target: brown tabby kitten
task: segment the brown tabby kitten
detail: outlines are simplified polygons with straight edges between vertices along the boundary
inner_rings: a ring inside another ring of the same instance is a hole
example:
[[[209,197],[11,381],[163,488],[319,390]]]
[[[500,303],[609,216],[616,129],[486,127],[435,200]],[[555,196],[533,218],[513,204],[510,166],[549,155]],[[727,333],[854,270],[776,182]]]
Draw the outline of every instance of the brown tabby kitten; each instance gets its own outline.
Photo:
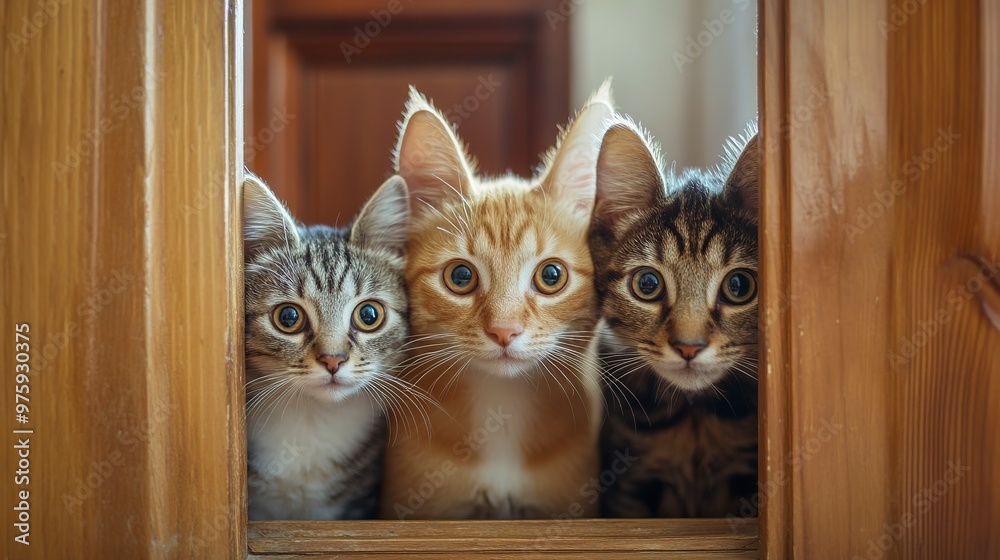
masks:
[[[494,178],[479,177],[453,130],[425,98],[412,91],[397,147],[397,167],[410,189],[412,215],[406,276],[416,354],[401,376],[430,394],[442,407],[429,411],[432,433],[404,439],[387,448],[382,515],[393,519],[546,518],[556,515],[593,516],[597,511],[597,496],[583,493],[599,467],[597,447],[602,410],[595,330],[598,312],[588,241],[589,224],[595,197],[595,168],[600,139],[612,114],[609,86],[602,89],[570,125],[538,174],[529,180],[510,175]]]
[[[757,268],[758,157],[756,135],[743,145],[732,144],[727,163],[715,170],[664,174],[658,148],[630,121],[624,118],[605,133],[597,169],[598,199],[591,239],[598,291],[609,332],[602,342],[606,391],[613,404],[601,438],[604,467],[616,472],[616,480],[603,489],[602,514],[615,517],[712,517],[736,514],[757,489],[757,345],[758,341]]]

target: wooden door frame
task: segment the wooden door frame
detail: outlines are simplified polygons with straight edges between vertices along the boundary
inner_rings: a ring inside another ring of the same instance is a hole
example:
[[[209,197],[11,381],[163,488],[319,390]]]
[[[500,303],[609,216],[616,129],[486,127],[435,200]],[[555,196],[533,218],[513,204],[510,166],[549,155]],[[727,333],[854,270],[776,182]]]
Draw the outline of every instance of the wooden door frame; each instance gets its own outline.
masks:
[[[293,555],[452,557],[544,555],[555,558],[641,557],[730,558],[985,556],[1000,549],[994,521],[1000,513],[999,433],[1000,369],[1000,219],[1000,9],[996,2],[760,0],[759,76],[762,153],[761,291],[763,336],[761,441],[760,550],[755,520],[591,520],[492,522],[251,523],[246,520],[241,230],[242,131],[242,4],[180,0],[121,8],[113,3],[79,0],[46,12],[37,2],[13,4],[0,13],[3,103],[0,109],[3,205],[0,278],[5,286],[4,324],[31,326],[31,454],[32,546],[4,543],[10,557],[275,557]],[[3,454],[6,465],[17,464],[17,435],[8,429]],[[911,501],[943,485],[925,510],[912,511]],[[0,349],[4,365],[16,363],[14,343]],[[935,310],[946,313],[931,333],[925,329]],[[18,503],[10,481],[3,486],[6,504]],[[4,418],[13,418],[13,399],[4,398]],[[8,527],[17,511],[5,508]]]
[[[9,3],[0,12],[2,88],[0,131],[3,212],[0,274],[4,288],[2,364],[14,374],[14,324],[28,324],[30,353],[28,435],[4,431],[4,472],[24,458],[31,476],[23,485],[4,482],[5,527],[13,527],[15,516],[28,516],[29,545],[4,541],[5,558],[241,558],[246,556],[246,475],[243,373],[243,273],[240,190],[243,168],[242,2],[238,0],[118,3],[93,0]],[[13,387],[2,399],[6,429],[14,419]],[[30,439],[28,456],[13,446],[24,437]],[[24,514],[11,509],[28,492]]]
[[[995,521],[999,513],[1000,417],[994,405],[1000,397],[1000,209],[1000,144],[1000,7],[992,1],[950,3],[932,0],[841,1],[760,1],[759,100],[763,152],[760,237],[763,341],[759,370],[761,377],[761,551],[766,558],[985,558],[1000,550]]]

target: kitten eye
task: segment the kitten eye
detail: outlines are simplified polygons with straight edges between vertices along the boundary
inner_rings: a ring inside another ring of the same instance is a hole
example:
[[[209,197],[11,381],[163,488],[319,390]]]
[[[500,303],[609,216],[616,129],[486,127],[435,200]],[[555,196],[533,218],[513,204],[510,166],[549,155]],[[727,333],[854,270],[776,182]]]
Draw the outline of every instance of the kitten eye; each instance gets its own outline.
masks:
[[[378,302],[373,300],[369,300],[361,303],[356,307],[352,315],[352,321],[355,327],[362,331],[369,332],[375,331],[384,323],[385,317],[385,308]]]
[[[633,275],[631,281],[631,289],[634,296],[643,301],[652,301],[660,299],[664,292],[664,283],[659,273],[650,268],[639,268]]]
[[[459,295],[465,295],[474,291],[478,285],[478,277],[473,266],[465,261],[454,261],[445,267],[443,275],[444,281],[449,290]]]
[[[561,261],[555,260],[550,260],[544,262],[536,269],[533,282],[536,289],[543,294],[550,295],[557,293],[565,286],[568,280],[568,274],[565,269],[565,265]]]
[[[294,334],[299,332],[304,328],[306,315],[304,311],[300,306],[290,303],[285,303],[276,306],[272,312],[272,322],[275,327],[282,332],[288,334]]]
[[[737,269],[727,274],[722,283],[720,291],[723,298],[726,302],[735,305],[740,305],[745,304],[752,300],[756,294],[757,289],[755,276],[753,271],[746,269]]]

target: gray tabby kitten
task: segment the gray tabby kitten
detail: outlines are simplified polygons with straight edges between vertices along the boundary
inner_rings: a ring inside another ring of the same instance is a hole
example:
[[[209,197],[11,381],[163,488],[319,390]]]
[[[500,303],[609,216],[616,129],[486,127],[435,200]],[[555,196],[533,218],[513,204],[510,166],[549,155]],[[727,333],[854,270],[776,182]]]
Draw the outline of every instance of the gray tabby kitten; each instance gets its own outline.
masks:
[[[603,466],[616,474],[616,480],[605,488],[601,514],[614,517],[719,517],[736,513],[757,490],[757,351],[758,335],[757,272],[758,156],[756,134],[748,142],[730,145],[728,161],[717,170],[665,174],[657,146],[630,121],[623,118],[605,133],[597,168],[598,201],[591,236],[596,283],[607,328],[602,350],[609,415],[602,433]]]
[[[253,520],[298,519],[320,520],[373,518],[377,514],[382,454],[386,435],[385,410],[399,410],[399,391],[406,392],[403,382],[390,375],[398,362],[399,350],[408,334],[408,302],[403,281],[408,195],[404,180],[396,175],[384,183],[349,228],[307,227],[296,223],[266,185],[249,173],[244,184],[245,334],[246,351],[249,518]]]

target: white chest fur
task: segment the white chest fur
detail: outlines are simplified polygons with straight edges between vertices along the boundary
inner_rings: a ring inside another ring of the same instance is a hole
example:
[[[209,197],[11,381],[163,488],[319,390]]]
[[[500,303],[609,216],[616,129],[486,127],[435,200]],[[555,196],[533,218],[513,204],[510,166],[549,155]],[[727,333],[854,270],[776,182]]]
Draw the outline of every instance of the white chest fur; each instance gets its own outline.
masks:
[[[562,388],[552,379],[545,381],[543,372],[531,372],[523,378],[513,379],[487,376],[470,384],[468,438],[462,442],[478,454],[480,459],[472,472],[474,491],[473,515],[494,518],[521,518],[535,506],[532,499],[537,487],[531,478],[539,474],[529,470],[526,464],[526,447],[538,441],[538,434],[551,428],[551,411],[546,408],[548,401],[569,396],[576,400],[575,411],[582,430],[586,425],[595,437],[600,420],[599,395],[596,377],[599,373],[595,371],[581,371],[581,378],[589,380],[574,387],[562,379]]]
[[[288,519],[331,519],[343,516],[343,506],[330,500],[331,493],[349,477],[342,466],[366,441],[376,423],[381,421],[379,409],[359,396],[340,403],[325,403],[306,398],[282,411],[275,411],[267,419],[268,410],[248,418],[248,452],[250,457],[249,496],[249,517],[253,520]]]
[[[472,413],[470,417],[468,447],[480,454],[479,466],[474,473],[478,494],[486,503],[480,506],[490,506],[499,516],[504,517],[503,510],[510,500],[510,496],[522,495],[527,474],[524,465],[523,441],[532,421],[537,415],[533,384],[521,380],[503,379],[487,375],[481,384],[474,384],[470,407]]]

